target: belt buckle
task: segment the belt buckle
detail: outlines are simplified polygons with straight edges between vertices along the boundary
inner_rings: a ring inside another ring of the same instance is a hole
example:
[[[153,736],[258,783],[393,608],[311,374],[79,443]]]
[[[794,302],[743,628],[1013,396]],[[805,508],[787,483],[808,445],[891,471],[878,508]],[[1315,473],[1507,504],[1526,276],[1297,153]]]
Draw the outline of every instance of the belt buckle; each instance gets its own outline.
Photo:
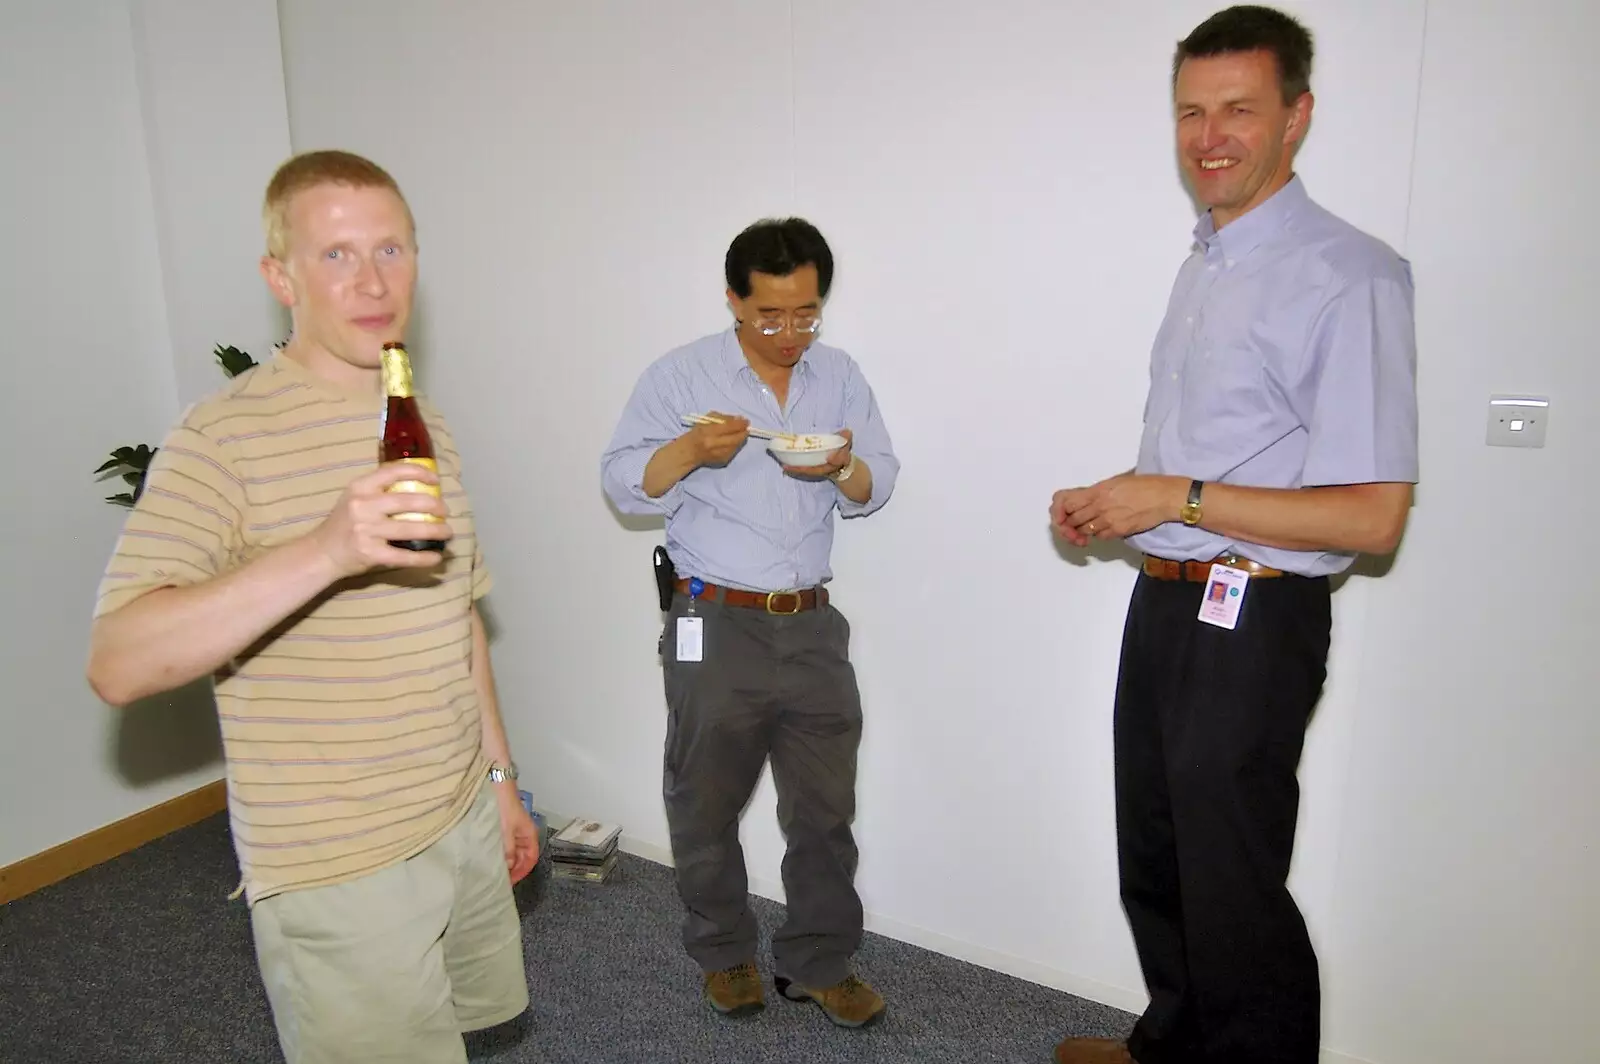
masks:
[[[797,591],[782,591],[780,592],[770,592],[766,594],[765,609],[768,614],[788,616],[798,614],[801,610],[803,603],[801,592]],[[794,608],[790,610],[778,610],[774,608],[774,600],[784,596],[792,596],[794,600]]]

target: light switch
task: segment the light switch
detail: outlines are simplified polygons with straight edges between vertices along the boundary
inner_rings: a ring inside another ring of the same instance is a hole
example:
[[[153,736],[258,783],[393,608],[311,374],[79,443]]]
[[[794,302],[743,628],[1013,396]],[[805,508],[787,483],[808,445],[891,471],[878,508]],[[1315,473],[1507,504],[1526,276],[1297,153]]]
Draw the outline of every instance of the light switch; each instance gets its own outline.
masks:
[[[1538,448],[1544,446],[1550,404],[1548,398],[1535,396],[1495,395],[1490,398],[1487,431],[1487,443],[1491,446],[1526,447]]]

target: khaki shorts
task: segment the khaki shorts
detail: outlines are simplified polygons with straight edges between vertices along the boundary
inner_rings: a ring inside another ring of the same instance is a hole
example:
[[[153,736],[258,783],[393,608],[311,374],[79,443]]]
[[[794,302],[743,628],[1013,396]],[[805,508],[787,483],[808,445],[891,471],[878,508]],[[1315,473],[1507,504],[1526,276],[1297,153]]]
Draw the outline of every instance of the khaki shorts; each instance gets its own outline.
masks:
[[[258,962],[287,1064],[466,1064],[462,1032],[501,1024],[520,1014],[529,1003],[520,927],[503,854],[498,809],[491,787],[486,784],[464,818],[435,844],[409,860],[355,880],[277,894],[254,904],[251,915]]]

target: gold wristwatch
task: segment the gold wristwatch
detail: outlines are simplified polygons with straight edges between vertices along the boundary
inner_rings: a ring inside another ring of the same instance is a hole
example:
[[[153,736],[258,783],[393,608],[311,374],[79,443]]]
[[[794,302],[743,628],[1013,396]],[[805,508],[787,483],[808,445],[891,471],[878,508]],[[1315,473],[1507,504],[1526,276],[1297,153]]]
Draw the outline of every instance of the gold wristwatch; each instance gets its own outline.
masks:
[[[1192,527],[1198,525],[1201,519],[1202,511],[1200,502],[1203,482],[1199,480],[1193,480],[1190,486],[1187,501],[1180,511],[1180,516],[1184,525]]]
[[[857,459],[853,453],[845,466],[831,475],[835,483],[842,483],[850,478],[856,469]]]

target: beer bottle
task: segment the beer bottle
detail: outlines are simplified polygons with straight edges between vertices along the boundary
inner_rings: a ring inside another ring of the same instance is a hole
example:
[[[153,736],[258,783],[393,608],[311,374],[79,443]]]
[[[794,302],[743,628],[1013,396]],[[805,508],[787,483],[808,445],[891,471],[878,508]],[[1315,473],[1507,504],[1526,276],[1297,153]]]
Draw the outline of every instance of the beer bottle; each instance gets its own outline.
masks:
[[[437,473],[437,464],[430,437],[414,395],[411,365],[405,347],[400,342],[387,342],[382,347],[382,373],[386,399],[379,450],[379,463],[405,461],[421,465]],[[441,549],[441,539],[428,538],[429,528],[420,527],[415,538],[390,541],[392,546],[413,551],[431,551]],[[386,489],[390,492],[441,496],[438,485],[411,481],[401,481]],[[394,519],[441,524],[442,519],[432,514],[396,513]]]

